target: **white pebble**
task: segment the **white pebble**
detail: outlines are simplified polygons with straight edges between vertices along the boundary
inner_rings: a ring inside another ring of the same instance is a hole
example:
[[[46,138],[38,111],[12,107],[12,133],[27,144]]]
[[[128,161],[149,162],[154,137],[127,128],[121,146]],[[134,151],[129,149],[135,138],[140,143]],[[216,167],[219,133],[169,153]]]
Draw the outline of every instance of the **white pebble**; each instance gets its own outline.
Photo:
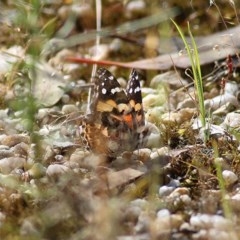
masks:
[[[49,177],[57,180],[60,176],[70,172],[72,170],[67,167],[67,166],[59,164],[51,164],[53,165],[49,165],[46,171],[46,175]]]
[[[202,214],[197,214],[199,215],[192,216],[190,219],[190,224],[196,228],[194,229],[208,229],[213,228],[221,230],[228,230],[232,227],[232,223],[227,219],[221,216],[216,215]]]
[[[163,218],[170,217],[171,214],[170,213],[168,209],[162,209],[158,211],[157,214],[157,218]]]
[[[0,160],[0,172],[4,174],[7,174],[14,170],[14,169],[19,168],[23,168],[26,163],[26,159],[19,157],[10,157],[8,158],[4,158]]]
[[[222,175],[226,185],[228,186],[234,184],[238,179],[237,175],[231,171],[227,170],[224,170],[222,173]]]
[[[159,196],[162,197],[167,196],[171,194],[175,188],[174,187],[166,186],[161,186],[159,189]]]

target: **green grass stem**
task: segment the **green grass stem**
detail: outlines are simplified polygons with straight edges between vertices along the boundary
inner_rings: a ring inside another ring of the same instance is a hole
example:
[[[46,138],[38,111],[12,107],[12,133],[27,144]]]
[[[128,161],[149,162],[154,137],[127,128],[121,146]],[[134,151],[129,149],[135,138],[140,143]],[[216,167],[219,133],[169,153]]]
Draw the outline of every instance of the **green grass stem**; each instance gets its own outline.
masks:
[[[198,105],[200,114],[200,118],[202,126],[204,130],[204,137],[205,143],[208,139],[208,132],[206,128],[206,112],[204,102],[203,87],[201,69],[201,68],[198,49],[195,41],[191,31],[189,23],[188,24],[188,31],[191,41],[191,47],[190,45],[187,41],[185,36],[180,27],[172,20],[173,23],[177,29],[181,37],[187,51],[187,53],[190,59],[193,76],[194,85],[197,95]]]

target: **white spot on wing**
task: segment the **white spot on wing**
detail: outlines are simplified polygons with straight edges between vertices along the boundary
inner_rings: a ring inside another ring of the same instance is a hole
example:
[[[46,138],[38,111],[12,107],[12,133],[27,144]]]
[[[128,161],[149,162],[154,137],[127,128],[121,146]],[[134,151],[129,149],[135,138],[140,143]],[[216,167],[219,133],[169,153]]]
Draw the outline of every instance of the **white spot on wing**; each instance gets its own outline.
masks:
[[[134,93],[140,92],[141,90],[139,86],[136,88],[135,87]]]
[[[104,87],[102,90],[102,94],[106,95],[105,94],[107,93],[107,91]]]
[[[114,94],[117,92],[120,92],[122,90],[118,87],[111,89],[111,93]]]

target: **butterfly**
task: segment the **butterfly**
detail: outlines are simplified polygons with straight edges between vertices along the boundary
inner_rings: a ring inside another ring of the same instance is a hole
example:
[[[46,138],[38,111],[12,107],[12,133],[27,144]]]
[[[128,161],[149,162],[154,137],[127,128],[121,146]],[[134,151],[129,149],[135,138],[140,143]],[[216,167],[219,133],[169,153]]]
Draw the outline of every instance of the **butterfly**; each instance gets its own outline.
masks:
[[[142,101],[140,82],[143,78],[141,74],[137,70],[133,69],[130,75],[126,89],[122,88],[114,76],[105,68],[99,68],[97,71],[93,95],[90,105],[90,112],[83,119],[80,131],[85,145],[86,145],[88,150],[98,154],[103,154],[109,157],[115,157],[126,151],[133,151],[142,147],[146,141],[146,138],[148,134],[148,130],[145,124],[145,119]]]

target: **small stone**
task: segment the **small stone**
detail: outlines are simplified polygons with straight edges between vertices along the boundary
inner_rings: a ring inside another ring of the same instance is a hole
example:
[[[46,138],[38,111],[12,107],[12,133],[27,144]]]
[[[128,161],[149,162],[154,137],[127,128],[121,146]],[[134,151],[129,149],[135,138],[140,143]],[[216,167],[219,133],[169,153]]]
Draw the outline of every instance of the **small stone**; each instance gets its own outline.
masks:
[[[155,151],[151,153],[150,157],[151,159],[155,159],[159,157],[160,156],[162,156],[169,155],[169,151],[168,147],[163,147],[161,148],[160,148]]]
[[[127,208],[124,213],[124,221],[128,221],[136,223],[141,212],[142,211],[140,207],[136,206],[131,206]]]
[[[49,165],[46,171],[46,175],[50,178],[56,180],[57,180],[63,175],[67,174],[71,172],[71,169],[70,169],[66,166],[59,164],[51,164],[53,165]]]
[[[14,152],[13,149],[9,149],[6,145],[5,147],[7,149],[1,149],[0,152],[0,159],[8,157],[13,157],[14,156]]]
[[[68,94],[64,94],[61,99],[61,101],[65,104],[69,103],[70,99],[70,96]],[[74,106],[75,106],[75,105],[74,104]]]
[[[20,231],[20,235],[25,236],[28,238],[30,237],[31,239],[31,237],[36,238],[40,238],[41,236],[41,234],[37,226],[34,225],[33,220],[32,222],[30,218],[28,219],[24,219],[21,226]]]
[[[106,44],[99,44],[101,45],[91,47],[89,50],[90,55],[94,57],[95,60],[102,60],[107,58],[109,54],[109,46]]]
[[[133,151],[133,154],[138,156],[141,161],[144,162],[148,160],[149,160],[151,152],[151,150],[147,148],[144,148],[140,149]]]
[[[14,169],[19,168],[23,168],[26,163],[26,159],[25,158],[17,157],[11,157],[7,158],[4,158],[0,160],[0,172],[4,174],[8,174],[14,170]]]
[[[11,148],[11,149],[14,153],[15,156],[24,156],[26,157],[28,153],[30,148],[29,146],[30,145],[23,142],[22,142],[18,144]]]
[[[143,101],[143,103],[144,109],[153,108],[151,107],[159,106],[163,105],[165,101],[166,100],[161,97],[161,96],[164,93],[160,94],[149,94],[144,97],[142,101]]]
[[[134,226],[134,230],[137,232],[135,233],[141,233],[145,232],[149,230],[149,226],[151,221],[150,216],[144,212],[142,212],[139,217],[138,220],[138,221],[135,227]]]
[[[62,109],[63,114],[67,114],[72,113],[80,111],[79,110],[76,105],[72,104],[67,104],[63,106]]]
[[[159,196],[162,197],[167,196],[171,194],[175,188],[174,187],[166,186],[161,186],[159,189]]]
[[[159,87],[159,84],[165,84],[169,85],[171,89],[176,90],[183,87],[184,86],[188,84],[188,83],[186,80],[182,79],[180,75],[175,71],[168,71],[168,72],[157,75],[152,79],[150,83],[150,87],[154,88],[155,89]]]
[[[14,135],[5,136],[1,141],[1,144],[11,147],[18,144],[19,143],[23,142],[24,143],[29,144],[30,140],[29,136],[25,135],[18,134],[14,134]]]
[[[131,1],[127,4],[126,9],[126,16],[130,18],[137,15],[138,16],[144,14],[145,14],[146,4],[143,0],[134,0],[136,1]]]
[[[32,167],[30,167],[32,168],[28,170],[29,175],[31,178],[38,179],[44,176],[45,176],[46,172],[46,169],[42,164],[38,163],[34,163]]]
[[[169,210],[167,209],[162,209],[158,211],[157,214],[157,218],[161,218],[170,217],[171,214]]]
[[[189,191],[188,188],[182,187],[178,187],[180,188],[176,188],[172,193],[170,196],[171,197],[178,197],[182,195],[186,195],[185,194],[189,195]]]
[[[40,109],[39,109],[37,114],[36,117],[38,120],[42,120],[43,118],[47,117],[49,113],[49,109],[47,108],[42,108]]]
[[[69,160],[70,162],[74,162],[78,163],[82,161],[86,155],[86,151],[84,151],[81,149],[76,149],[71,155]]]
[[[225,182],[226,186],[229,186],[235,183],[236,181],[237,183],[238,178],[236,174],[231,171],[227,170],[224,170],[222,173],[223,178]]]
[[[202,214],[198,214],[194,216],[191,216],[190,220],[190,224],[198,230],[203,229],[207,229],[214,228],[220,230],[225,230],[227,231],[233,227],[231,221],[221,216],[217,215]]]
[[[168,123],[168,122],[172,123],[171,122],[176,124],[180,124],[185,122],[190,121],[196,112],[195,109],[187,108],[185,108],[178,111],[179,112],[174,112],[166,113],[162,115],[162,119],[163,121]]]
[[[144,209],[148,206],[148,202],[144,199],[141,199],[139,198],[137,199],[136,199],[130,202],[131,207],[132,206],[136,206],[142,208],[140,209]]]
[[[44,136],[48,136],[50,134],[50,130],[45,124],[39,131],[39,135]]]
[[[177,108],[177,109],[190,108],[196,108],[196,102],[191,98],[187,98],[182,101],[178,103]]]
[[[239,113],[231,112],[232,113],[228,113],[225,118],[223,123],[221,124],[225,127],[238,128],[240,125],[240,115]]]
[[[175,179],[171,179],[167,186],[176,188],[180,186],[180,181]]]
[[[158,106],[148,109],[145,115],[146,119],[146,121],[151,122],[158,123],[161,118],[162,114],[165,112],[165,108],[162,106]]]
[[[234,96],[236,95],[239,89],[239,87],[237,83],[236,82],[228,81],[227,81],[224,88],[224,92],[227,93],[228,93]]]
[[[168,214],[165,210],[164,214],[159,214],[163,216],[160,217],[160,216],[152,223],[150,227],[150,231],[152,235],[153,239],[170,239],[170,234],[173,230],[174,229],[179,229],[179,228],[184,221],[183,220],[183,216],[182,216],[178,214],[171,214],[173,215]],[[169,238],[164,238],[167,236],[169,236]]]
[[[204,101],[204,106],[205,104],[206,109],[211,109],[211,111],[213,111],[217,109],[221,106],[227,104],[225,103],[230,103],[237,107],[238,105],[238,101],[236,97],[231,94],[227,93],[226,93],[222,95],[219,95],[211,99],[208,99]]]

